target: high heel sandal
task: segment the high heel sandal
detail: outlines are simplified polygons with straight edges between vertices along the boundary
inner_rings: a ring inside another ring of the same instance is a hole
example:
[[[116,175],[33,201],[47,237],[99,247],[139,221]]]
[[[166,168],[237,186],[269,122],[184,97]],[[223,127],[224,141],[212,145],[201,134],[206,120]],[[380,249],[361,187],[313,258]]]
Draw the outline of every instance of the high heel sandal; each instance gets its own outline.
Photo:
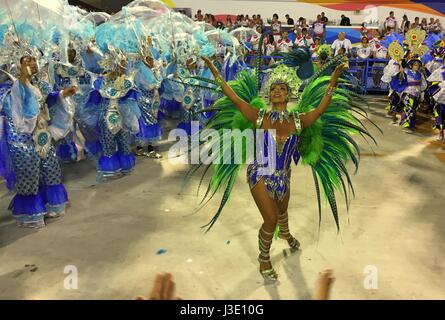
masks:
[[[269,268],[271,269],[261,270],[260,269],[260,273],[266,282],[274,282],[278,281],[278,275],[274,269],[275,268]],[[263,260],[259,259],[259,262],[262,262],[266,260]],[[268,262],[270,261],[265,261]]]
[[[258,258],[259,263],[270,263],[270,258],[269,253],[274,233],[270,233],[263,230],[265,229],[261,229],[259,235],[259,244],[260,254]],[[272,282],[276,282],[278,279],[278,275],[274,269],[270,267],[270,269],[260,270],[260,274],[261,274],[265,281]],[[268,237],[270,237],[270,240],[265,240],[262,235],[261,233],[265,234]]]

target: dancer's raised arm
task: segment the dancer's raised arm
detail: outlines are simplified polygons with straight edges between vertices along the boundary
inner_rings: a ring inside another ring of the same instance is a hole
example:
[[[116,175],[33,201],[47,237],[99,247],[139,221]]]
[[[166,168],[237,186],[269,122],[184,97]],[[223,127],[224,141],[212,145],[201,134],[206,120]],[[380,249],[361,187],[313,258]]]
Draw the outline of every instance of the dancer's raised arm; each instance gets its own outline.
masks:
[[[333,95],[337,86],[338,79],[346,68],[345,63],[336,68],[331,77],[330,83],[325,95],[322,99],[318,107],[305,114],[301,114],[300,118],[302,126],[302,129],[309,127],[315,122],[316,122],[321,115],[326,111],[332,99],[332,95]]]
[[[222,89],[224,94],[231,100],[240,111],[246,119],[253,123],[256,123],[258,116],[258,110],[254,108],[247,102],[240,98],[226,82],[225,82],[215,66],[210,60],[210,59],[206,57],[202,57],[206,65],[211,71],[216,80],[220,83]]]

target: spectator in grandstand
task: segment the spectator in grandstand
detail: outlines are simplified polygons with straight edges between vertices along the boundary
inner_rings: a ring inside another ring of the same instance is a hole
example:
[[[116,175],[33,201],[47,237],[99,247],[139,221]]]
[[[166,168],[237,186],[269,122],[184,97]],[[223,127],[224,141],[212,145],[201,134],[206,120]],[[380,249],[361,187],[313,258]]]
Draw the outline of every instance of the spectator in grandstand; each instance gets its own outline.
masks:
[[[229,14],[226,19],[226,21],[225,25],[228,30],[229,28],[229,31],[232,30],[233,26],[232,18]]]
[[[442,31],[442,27],[441,23],[439,19],[436,19],[434,24],[433,25],[432,32],[436,34],[440,34]]]
[[[328,18],[326,17],[324,12],[322,12],[321,15],[321,20],[326,26],[328,22]]]
[[[301,18],[301,19],[295,27],[295,34],[298,36],[300,36],[303,28],[306,28],[308,32],[309,35],[311,27],[307,24],[307,20],[305,18]]]
[[[203,15],[202,14],[202,10],[198,10],[196,15],[195,16],[195,21],[203,21],[204,19]]]
[[[259,33],[257,34],[253,34],[250,40],[250,41],[252,45],[252,49],[255,53],[256,52],[259,50],[259,43],[261,36],[262,30],[261,26],[257,26],[256,31]]]
[[[429,32],[433,32],[433,27],[435,23],[435,18],[431,17],[430,20],[429,24],[428,22],[427,31]]]
[[[390,29],[391,31],[395,31],[397,28],[397,22],[393,12],[392,10],[389,14],[389,16],[385,19],[384,26],[386,30]]]
[[[382,44],[381,46],[381,41],[383,41],[385,37],[382,34],[377,41],[371,46],[372,52],[372,58],[377,59],[381,59],[383,60],[388,58],[388,50]],[[380,87],[381,81],[383,74],[384,67],[386,66],[387,62],[388,61],[383,61],[381,62],[378,61],[374,62],[372,67],[373,79],[373,84],[374,88],[376,88]]]
[[[285,18],[286,16],[287,25],[289,25],[294,26],[295,22],[294,24],[294,19],[289,16],[291,15],[287,14],[286,14]]]
[[[368,37],[369,35],[369,31],[367,27],[366,28],[366,24],[365,22],[361,24],[361,27],[360,32],[362,37],[364,36]]]
[[[332,46],[331,46],[334,51],[334,55],[342,54],[340,52],[344,52],[349,55],[352,49],[352,44],[350,40],[346,39],[346,35],[344,32],[340,32],[337,39],[333,42]]]
[[[263,22],[262,18],[260,14],[258,14],[257,17],[257,23],[262,26],[263,26],[264,23]]]
[[[295,46],[298,47],[303,47],[310,48],[313,43],[314,43],[313,39],[308,33],[308,32],[307,28],[303,28],[301,32],[301,35],[296,38],[295,42]],[[318,37],[319,39],[321,38],[319,37]]]
[[[276,43],[277,42],[280,40],[282,33],[282,24],[280,20],[279,19],[278,14],[274,14],[273,17],[271,24],[271,29]]]
[[[317,51],[321,44],[321,39],[318,37],[317,36],[314,40],[314,43],[311,44],[309,49],[310,49],[311,56],[314,57],[314,53],[315,55]]]
[[[349,18],[342,14],[341,17],[340,27],[341,26],[351,26],[350,18]]]
[[[276,51],[277,53],[277,45],[276,43],[273,35],[269,35],[268,39],[264,41],[264,52],[266,56],[272,56]],[[265,61],[265,65],[267,65],[271,63],[274,63],[273,59],[269,58],[266,58]]]
[[[365,72],[366,64],[367,64],[366,60],[370,58],[372,53],[371,48],[369,44],[369,40],[367,36],[363,36],[361,39],[361,43],[358,45],[356,53],[357,63],[357,78],[360,82],[360,83],[364,84],[365,80]]]
[[[277,48],[280,53],[288,53],[292,50],[293,44],[292,40],[289,39],[289,36],[287,31],[284,31],[280,40],[278,40],[277,44]]]
[[[400,27],[402,31],[407,30],[409,30],[410,25],[410,21],[408,20],[408,16],[405,14],[403,17],[402,22]]]
[[[316,20],[313,24],[312,26],[313,34],[313,38],[318,37],[321,39],[322,43],[324,43],[325,39],[326,25],[322,20],[322,16],[320,15],[318,15]]]
[[[242,16],[241,23],[240,23],[242,27],[248,27],[250,24],[249,16],[247,14],[246,16]]]
[[[420,19],[419,17],[415,17],[415,19],[413,23],[413,24],[410,25],[410,29],[418,28],[419,30],[421,27],[420,23]]]
[[[427,31],[428,31],[428,23],[426,18],[422,18],[421,22],[420,26],[421,24],[421,29]]]

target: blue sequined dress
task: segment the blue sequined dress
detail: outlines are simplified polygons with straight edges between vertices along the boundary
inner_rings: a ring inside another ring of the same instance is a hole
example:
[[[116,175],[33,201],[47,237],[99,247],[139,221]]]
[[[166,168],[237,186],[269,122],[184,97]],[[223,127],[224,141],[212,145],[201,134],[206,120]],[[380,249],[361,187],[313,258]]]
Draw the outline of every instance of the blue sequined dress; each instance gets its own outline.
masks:
[[[99,139],[102,151],[98,161],[97,168],[100,177],[110,177],[129,172],[135,167],[135,157],[132,153],[130,145],[132,135],[136,135],[139,131],[139,120],[141,116],[140,110],[138,106],[138,95],[134,80],[134,74],[129,75],[124,75],[116,79],[110,79],[106,77],[100,77],[94,81],[94,89],[90,94],[89,99],[85,108],[85,114],[89,116],[90,125],[98,128],[99,135]]]
[[[247,171],[247,178],[250,188],[253,189],[260,181],[264,182],[268,194],[272,199],[282,201],[285,197],[290,189],[291,169],[292,159],[297,165],[300,158],[300,154],[297,148],[300,140],[301,127],[299,123],[299,118],[297,112],[293,115],[296,121],[297,132],[288,136],[283,145],[278,143],[271,131],[265,130],[263,147],[255,153],[255,158],[252,164],[249,165]],[[280,114],[277,112],[260,112],[258,126],[260,127],[265,116],[271,118],[274,123]],[[285,111],[286,118],[290,120],[290,115]]]
[[[54,110],[68,108],[58,92],[50,92],[50,87],[47,83],[39,82],[38,87],[31,85],[25,85],[17,80],[13,83],[2,84],[0,90],[0,100],[1,104],[0,113],[0,174],[6,179],[8,188],[17,192],[10,205],[13,216],[20,226],[35,227],[42,227],[44,223],[44,217],[47,213],[52,214],[63,214],[68,198],[66,190],[61,180],[61,171],[53,141],[56,136],[63,137],[69,125],[66,116],[67,112]],[[54,114],[54,118],[48,120],[45,110],[46,105]]]

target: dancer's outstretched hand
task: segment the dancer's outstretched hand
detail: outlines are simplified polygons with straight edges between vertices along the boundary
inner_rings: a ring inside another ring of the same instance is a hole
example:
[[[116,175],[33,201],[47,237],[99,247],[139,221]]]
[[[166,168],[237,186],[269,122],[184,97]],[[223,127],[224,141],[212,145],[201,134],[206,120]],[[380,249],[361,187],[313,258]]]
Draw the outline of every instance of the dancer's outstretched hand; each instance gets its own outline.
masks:
[[[172,275],[168,273],[164,274],[160,274],[156,277],[154,285],[150,294],[148,298],[147,297],[139,296],[136,300],[182,300],[175,296],[175,283],[173,282]]]
[[[334,78],[338,79],[344,71],[348,69],[348,64],[346,63],[342,63],[342,64],[337,66],[332,75]]]
[[[329,269],[327,269],[320,273],[320,277],[318,283],[317,290],[315,294],[315,300],[328,300],[329,298],[330,290],[335,280],[333,276],[333,271]]]

